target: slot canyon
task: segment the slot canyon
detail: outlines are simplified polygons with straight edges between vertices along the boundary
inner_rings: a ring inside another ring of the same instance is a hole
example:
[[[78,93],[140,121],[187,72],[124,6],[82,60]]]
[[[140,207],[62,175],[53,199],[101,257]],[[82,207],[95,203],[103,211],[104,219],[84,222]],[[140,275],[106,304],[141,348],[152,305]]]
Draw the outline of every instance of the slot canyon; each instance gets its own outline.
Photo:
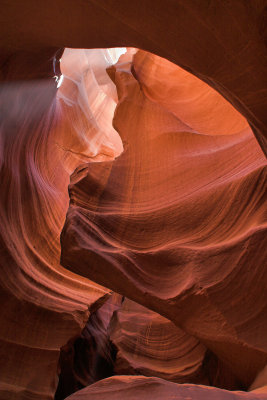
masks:
[[[0,400],[267,400],[267,196],[266,171],[267,139],[267,0],[23,0],[0,0],[0,351]]]

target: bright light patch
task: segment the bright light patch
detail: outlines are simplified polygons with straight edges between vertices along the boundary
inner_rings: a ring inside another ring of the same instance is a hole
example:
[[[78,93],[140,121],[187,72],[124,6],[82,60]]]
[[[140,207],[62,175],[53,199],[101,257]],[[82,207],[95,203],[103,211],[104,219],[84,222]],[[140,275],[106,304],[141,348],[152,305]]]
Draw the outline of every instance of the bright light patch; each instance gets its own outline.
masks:
[[[124,47],[120,48],[113,48],[107,49],[107,51],[110,57],[112,64],[116,64],[118,61],[121,55],[126,53],[127,49]]]
[[[56,80],[57,84],[57,88],[59,88],[61,85],[64,79],[64,75],[62,74],[59,78],[58,76]]]

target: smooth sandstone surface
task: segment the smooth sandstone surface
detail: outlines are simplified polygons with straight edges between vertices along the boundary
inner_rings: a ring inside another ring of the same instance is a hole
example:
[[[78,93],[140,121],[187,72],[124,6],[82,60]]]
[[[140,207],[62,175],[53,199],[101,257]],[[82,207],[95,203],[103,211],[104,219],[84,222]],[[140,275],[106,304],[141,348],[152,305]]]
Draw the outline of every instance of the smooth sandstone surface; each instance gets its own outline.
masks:
[[[3,0],[0,21],[0,47],[3,48],[1,62],[4,71],[7,59],[15,66],[16,53],[37,52],[34,56],[43,58],[41,48],[48,50],[67,47],[90,48],[118,47],[123,46],[139,48],[146,50],[168,59],[199,77],[221,93],[249,122],[263,150],[266,155],[267,137],[266,124],[267,58],[266,45],[267,41],[266,24],[267,4],[266,0],[236,0],[232,2],[221,0],[188,1],[178,0],[91,0],[87,1],[81,0],[43,0],[37,3],[33,0],[20,1],[16,0]],[[27,69],[32,73],[31,62]]]
[[[203,369],[203,363],[206,352],[206,348],[193,337],[191,337],[175,326],[172,322],[144,307],[127,299],[123,303],[121,308],[113,315],[110,326],[110,339],[118,351],[116,357],[114,371],[117,375],[137,375],[154,376],[178,383],[191,382],[209,384],[209,380]]]
[[[215,400],[251,400],[266,400],[266,395],[258,393],[232,392],[215,388],[195,385],[180,385],[157,378],[152,377],[150,378],[139,376],[138,377],[132,376],[117,376],[103,380],[68,397],[67,399],[74,400],[107,400],[105,399],[116,400],[119,398],[126,398],[130,400],[140,399],[141,400],[148,400],[152,399],[159,400],[205,400],[209,398]]]
[[[225,365],[235,384],[266,394],[264,368],[267,362],[266,335],[266,161],[263,155],[266,151],[267,63],[267,0],[236,0],[232,2],[221,0],[152,0],[58,0],[34,1],[2,0],[0,8],[0,226],[0,299],[0,398],[4,400],[53,399],[57,385],[60,348],[84,333],[96,314],[113,290],[156,312],[156,319],[167,318],[181,331],[205,348],[214,356],[215,365]],[[116,63],[117,57],[113,50],[89,51],[80,48],[131,46],[142,49],[131,60],[133,52],[129,50],[116,67],[108,71],[116,86],[110,80],[104,69]],[[60,236],[69,203],[67,191],[70,176],[76,167],[70,188],[71,203],[62,237],[62,259],[67,269],[60,265]],[[85,372],[84,385],[97,379],[83,365],[81,359],[79,380]],[[64,78],[60,89],[56,89],[55,75],[60,74],[59,57]],[[154,361],[149,360],[143,373],[154,374]],[[97,326],[94,337],[101,336],[101,328]],[[213,376],[209,384],[221,386]],[[199,397],[201,388],[192,386]],[[65,47],[77,47],[63,53]],[[218,93],[222,94],[234,107],[225,101]]]
[[[59,382],[55,396],[55,400],[60,400],[64,399],[69,395],[100,380],[113,375],[114,373],[114,361],[116,358],[116,350],[110,341],[109,332],[109,324],[115,310],[119,309],[121,305],[122,297],[114,293],[104,304],[91,314],[81,334],[71,339],[61,350],[59,362]]]
[[[123,56],[110,73],[118,87],[119,102],[115,112],[114,125],[121,137],[124,145],[124,152],[114,161],[80,166],[72,176],[70,188],[70,205],[61,238],[63,265],[71,270],[113,290],[153,310],[172,321],[190,335],[195,337],[228,366],[234,375],[247,387],[267,362],[265,309],[267,305],[265,293],[266,279],[266,161],[249,127],[237,133],[232,120],[227,128],[227,135],[202,134],[197,132],[171,112],[154,98],[148,98],[136,72],[142,68],[137,52],[132,62],[124,63]],[[172,101],[171,93],[176,81],[166,79],[165,102]],[[212,127],[218,113],[216,108],[213,113],[210,109],[210,120]],[[194,101],[189,94],[186,104]],[[180,85],[178,71],[176,84]],[[156,67],[158,60],[156,56],[154,60]],[[194,115],[193,124],[198,123]]]
[[[108,51],[104,50],[97,54],[87,51],[76,51],[74,65],[68,50],[64,54],[61,64],[65,74],[64,82],[58,91],[54,79],[6,81],[0,85],[0,106],[2,117],[0,121],[1,135],[0,178],[1,182],[0,213],[1,236],[0,313],[0,399],[52,399],[58,383],[57,371],[60,349],[73,337],[80,334],[90,315],[107,299],[111,291],[71,273],[60,266],[60,235],[68,205],[67,188],[70,174],[75,167],[86,160],[109,159],[120,153],[121,140],[112,127],[113,112],[117,99],[116,89],[104,69],[114,62]],[[71,64],[76,73],[75,78],[68,69]],[[101,70],[96,79],[95,74],[96,68]],[[79,67],[75,69],[75,61]]]
[[[195,383],[202,384],[224,388],[230,390],[240,389],[242,386],[240,382],[226,366],[219,359],[194,337],[189,335],[162,316],[126,298],[119,309],[114,313],[110,323],[108,331],[111,342],[117,351],[114,363],[114,374],[119,375],[141,375],[159,377],[177,383]],[[257,383],[257,387],[262,385]]]

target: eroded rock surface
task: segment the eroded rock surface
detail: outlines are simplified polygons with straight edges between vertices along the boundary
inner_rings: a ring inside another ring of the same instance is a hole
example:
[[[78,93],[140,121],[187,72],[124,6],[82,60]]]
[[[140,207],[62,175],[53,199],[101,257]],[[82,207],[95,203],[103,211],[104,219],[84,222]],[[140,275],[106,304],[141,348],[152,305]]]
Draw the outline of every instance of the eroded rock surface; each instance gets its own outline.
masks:
[[[148,400],[152,399],[159,400],[183,400],[187,399],[194,400],[205,400],[209,398],[216,400],[265,400],[267,394],[238,392],[231,392],[217,388],[194,385],[180,385],[157,378],[153,378],[131,376],[115,376],[117,377],[108,378],[78,392],[66,398],[72,400],[107,400],[105,399],[116,400],[119,398],[126,398],[130,400],[134,400],[138,397],[141,400]]]
[[[97,381],[113,375],[114,373],[114,363],[116,356],[116,350],[110,341],[109,330],[109,324],[115,310],[120,308],[122,299],[120,295],[113,294],[101,307],[91,314],[81,334],[74,338],[61,349],[59,364],[60,373],[59,378],[59,382],[54,400],[60,400],[64,399],[69,395]]]
[[[35,0],[24,2],[17,0],[5,0],[3,4],[0,23],[0,46],[9,56],[19,51],[64,47],[83,48],[100,48],[125,46],[139,48],[146,50],[168,59],[199,77],[221,93],[249,122],[263,150],[267,152],[266,134],[267,80],[266,20],[267,0],[235,0],[234,4],[219,0],[190,1],[178,0],[93,0],[89,2],[69,0],[67,4],[65,0],[48,0],[37,5]]]
[[[146,91],[155,75],[154,87],[159,79],[158,58],[154,59],[155,66],[149,76],[149,83],[145,86],[137,79],[140,74],[144,81],[146,75],[141,73],[142,64],[145,72],[145,60],[137,54],[132,63],[119,63],[114,71],[109,72],[118,87],[119,103],[115,112],[114,125],[124,142],[124,153],[114,161],[85,165],[76,170],[71,179],[70,192],[70,205],[61,239],[63,265],[75,272],[91,279],[165,316],[190,335],[195,337],[227,365],[235,376],[247,387],[267,362],[266,324],[265,316],[267,304],[265,295],[266,279],[266,211],[265,207],[266,185],[265,158],[249,127],[244,125],[237,112],[235,124],[232,117],[225,126],[225,134],[196,132],[197,123],[202,121],[202,113],[193,115],[193,129],[188,118],[186,125],[170,108],[175,106],[171,94],[180,83],[178,66],[175,79],[164,81],[169,90],[161,91],[160,103],[151,91],[148,99]],[[210,109],[211,128],[213,129],[219,108]],[[200,92],[209,105],[209,89],[200,85]],[[184,107],[190,106],[196,96],[184,100]],[[241,123],[242,130],[235,129]]]
[[[117,375],[137,375],[156,376],[171,381],[179,383],[189,382],[208,383],[207,377],[203,371],[202,366],[206,351],[205,346],[201,345],[198,340],[188,335],[174,325],[174,324],[163,317],[138,304],[126,299],[123,303],[121,308],[115,313],[111,322],[110,333],[110,338],[112,342],[118,350],[114,370]]]
[[[58,359],[61,346],[80,333],[89,317],[109,296],[109,290],[71,273],[60,266],[60,235],[68,205],[67,187],[69,182],[69,175],[75,167],[86,160],[109,159],[120,153],[111,135],[105,136],[113,130],[119,139],[111,124],[113,115],[111,106],[115,107],[116,99],[111,98],[117,91],[105,72],[105,66],[109,66],[104,52],[96,57],[89,52],[82,54],[87,63],[82,66],[78,57],[75,80],[68,74],[67,67],[70,63],[67,53],[63,56],[65,77],[64,84],[58,93],[55,80],[50,78],[52,62],[45,72],[47,76],[43,76],[38,65],[33,62],[31,74],[21,81],[9,80],[18,71],[19,64],[6,64],[5,82],[0,84],[0,106],[2,117],[0,121],[1,136],[0,171],[1,189],[0,204],[1,244],[0,275],[0,356],[0,399],[52,399],[57,386]],[[100,83],[94,76],[94,67],[101,59],[104,64],[101,70],[106,79]],[[98,102],[94,103],[88,99],[86,89],[98,96]],[[109,132],[103,133],[105,123],[111,127]],[[21,68],[26,60],[22,57]]]
[[[177,327],[210,351],[245,389],[258,377],[262,387],[266,383],[261,374],[266,364],[266,256],[264,202],[265,167],[267,108],[266,0],[207,1],[159,0],[106,0],[78,1],[48,0],[44,2],[5,0],[1,2],[0,29],[0,172],[1,190],[0,203],[1,245],[0,276],[0,397],[4,400],[52,399],[57,383],[57,365],[60,348],[81,332],[90,314],[96,311],[113,289],[173,321]],[[66,46],[80,48],[131,46],[152,52],[179,65],[183,70],[164,60],[142,51],[136,55],[132,64],[126,56],[109,74],[115,80],[120,100],[112,127],[111,123],[118,95],[103,71],[105,60],[95,53],[96,65],[88,62],[86,50],[77,50],[78,65],[69,51],[69,66],[61,64],[66,77],[57,95],[54,77],[59,71],[59,58]],[[59,238],[68,205],[67,187],[70,173],[83,162],[72,177],[71,204],[63,237],[63,259],[68,268],[107,287],[102,287],[61,267]],[[212,88],[222,94],[235,108],[224,102]],[[125,152],[120,158],[122,147],[116,128],[123,139]],[[103,161],[97,165],[85,165],[93,161]],[[192,72],[201,82],[184,71]]]

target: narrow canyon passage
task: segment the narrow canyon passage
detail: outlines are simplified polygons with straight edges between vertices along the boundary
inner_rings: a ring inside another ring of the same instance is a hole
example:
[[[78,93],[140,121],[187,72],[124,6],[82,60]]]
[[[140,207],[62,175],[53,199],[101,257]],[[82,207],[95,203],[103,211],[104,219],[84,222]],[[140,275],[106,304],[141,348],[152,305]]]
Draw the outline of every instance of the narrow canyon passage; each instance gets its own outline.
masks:
[[[16,0],[3,3],[0,48],[0,194],[0,269],[0,400],[132,399],[266,399],[267,332],[266,173],[266,27],[266,1],[247,2],[236,0],[235,6],[216,0],[210,2],[150,1],[94,1],[63,4],[59,1],[40,4],[37,9],[30,0],[23,7]],[[89,14],[95,15],[95,21],[88,24]]]
[[[208,348],[217,358],[226,374],[224,385],[248,388],[256,375],[266,364],[263,317],[266,306],[265,296],[258,297],[259,292],[264,293],[266,284],[264,275],[257,273],[253,258],[257,258],[259,269],[265,261],[264,241],[266,225],[265,204],[265,159],[257,142],[247,123],[220,95],[196,78],[167,61],[147,53],[138,51],[129,62],[126,54],[122,56],[117,64],[109,72],[117,87],[119,99],[113,123],[123,140],[124,152],[114,160],[79,166],[72,176],[69,188],[70,204],[61,238],[62,252],[61,262],[65,267],[141,304],[166,317],[184,332],[183,346],[188,341],[188,358],[197,345],[202,344],[202,365]],[[241,306],[247,301],[247,292],[255,308]],[[193,379],[189,372],[184,382]]]

